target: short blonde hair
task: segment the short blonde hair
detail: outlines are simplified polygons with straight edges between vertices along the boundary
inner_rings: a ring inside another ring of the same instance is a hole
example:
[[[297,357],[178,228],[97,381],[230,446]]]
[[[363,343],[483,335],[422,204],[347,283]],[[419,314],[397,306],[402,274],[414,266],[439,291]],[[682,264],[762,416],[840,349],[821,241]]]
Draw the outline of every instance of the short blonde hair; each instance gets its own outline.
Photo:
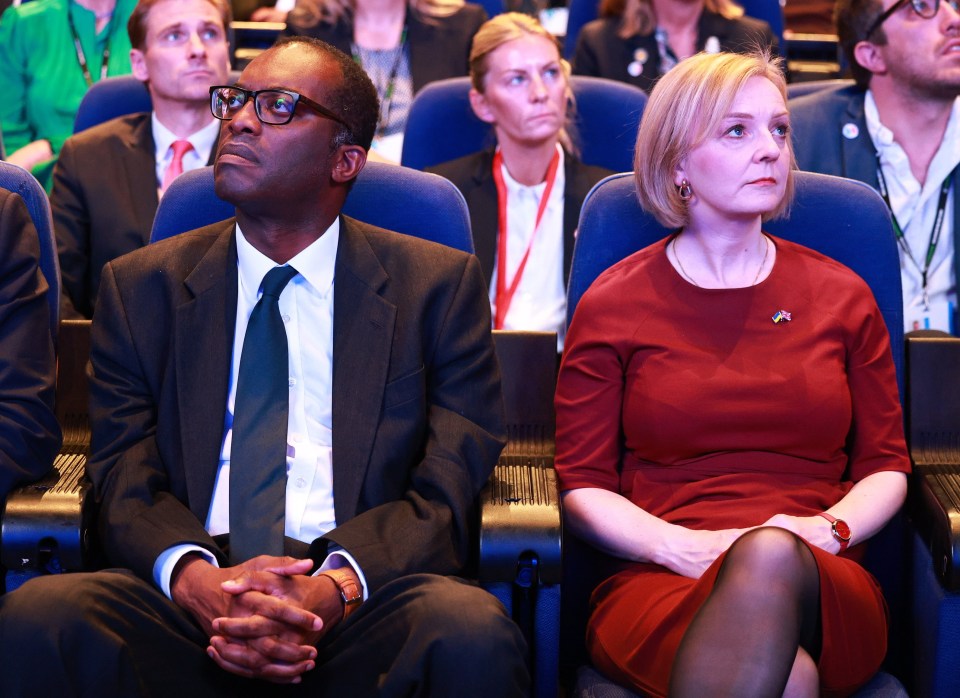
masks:
[[[570,84],[571,66],[562,56],[557,39],[534,18],[528,15],[515,12],[501,13],[487,21],[479,28],[472,41],[469,63],[471,85],[478,92],[484,95],[486,88],[486,80],[489,69],[488,60],[491,53],[508,42],[530,36],[537,36],[547,39],[557,50],[557,56],[567,87],[568,110],[564,125],[559,134],[560,144],[569,152],[576,154],[571,117],[574,110],[574,100]]]
[[[663,226],[679,229],[689,222],[688,203],[681,198],[674,181],[676,170],[692,150],[713,133],[729,110],[737,95],[749,79],[756,77],[766,78],[776,86],[786,102],[786,83],[782,71],[782,58],[772,58],[768,50],[748,54],[721,53],[717,54],[701,53],[681,61],[656,83],[644,111],[637,139],[634,161],[634,171],[639,201]],[[790,159],[790,167],[784,197],[775,209],[764,214],[764,221],[787,214],[793,197],[795,161],[788,134],[787,146]]]
[[[646,36],[653,33],[657,25],[657,21],[651,0],[602,0],[599,13],[601,17],[621,17],[621,23],[617,34],[622,38],[628,39],[636,35]],[[731,0],[703,0],[704,9],[728,19],[735,19],[744,16],[744,9]]]

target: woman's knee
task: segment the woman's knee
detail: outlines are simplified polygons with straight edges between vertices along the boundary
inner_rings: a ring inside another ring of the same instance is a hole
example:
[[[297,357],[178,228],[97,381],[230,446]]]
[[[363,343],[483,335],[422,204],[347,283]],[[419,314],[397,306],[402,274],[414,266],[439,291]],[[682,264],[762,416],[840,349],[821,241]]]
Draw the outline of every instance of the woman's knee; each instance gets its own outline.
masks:
[[[748,532],[735,541],[727,553],[721,574],[747,575],[765,583],[772,583],[778,580],[809,582],[818,578],[816,562],[806,543],[796,535],[788,530],[776,527],[761,527]]]

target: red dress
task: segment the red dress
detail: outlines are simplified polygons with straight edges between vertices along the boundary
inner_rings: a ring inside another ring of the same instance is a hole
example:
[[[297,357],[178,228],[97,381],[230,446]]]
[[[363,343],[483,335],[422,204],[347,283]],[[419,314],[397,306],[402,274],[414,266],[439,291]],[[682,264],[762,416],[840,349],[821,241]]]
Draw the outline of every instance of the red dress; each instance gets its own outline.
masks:
[[[684,527],[715,530],[759,525],[777,513],[810,517],[839,501],[857,481],[876,471],[909,472],[894,368],[885,324],[867,285],[846,267],[807,248],[776,238],[775,268],[764,282],[744,289],[702,289],[684,281],[667,260],[664,240],[630,256],[602,274],[582,298],[569,331],[557,391],[557,468],[562,490],[595,487],[617,492],[655,516]],[[722,557],[697,581],[653,564],[630,563],[594,591],[587,644],[596,666],[613,678],[653,695],[666,695],[674,654],[689,622],[710,591]],[[886,652],[886,607],[876,581],[854,561],[856,548],[839,558],[811,545],[820,570],[823,643],[819,666],[823,692],[847,693],[868,680],[877,670]],[[778,310],[789,312],[791,320],[772,321]]]

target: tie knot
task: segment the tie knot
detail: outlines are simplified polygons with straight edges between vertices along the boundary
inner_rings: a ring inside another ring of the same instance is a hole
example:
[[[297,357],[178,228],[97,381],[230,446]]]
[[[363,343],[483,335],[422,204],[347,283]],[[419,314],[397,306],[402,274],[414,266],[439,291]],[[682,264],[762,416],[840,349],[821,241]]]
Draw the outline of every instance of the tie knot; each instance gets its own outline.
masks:
[[[274,298],[278,298],[289,281],[298,273],[296,269],[288,265],[272,268],[265,276],[261,285],[263,296],[270,296]]]
[[[187,140],[177,140],[172,143],[171,148],[173,152],[173,160],[181,160],[185,154],[193,149],[192,144]]]

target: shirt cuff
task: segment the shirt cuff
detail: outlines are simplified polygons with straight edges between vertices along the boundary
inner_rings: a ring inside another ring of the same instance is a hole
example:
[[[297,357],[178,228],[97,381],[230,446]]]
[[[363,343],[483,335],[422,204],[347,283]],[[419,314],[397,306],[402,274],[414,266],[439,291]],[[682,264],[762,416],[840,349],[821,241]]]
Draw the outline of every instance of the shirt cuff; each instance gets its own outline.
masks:
[[[199,546],[188,544],[183,544],[170,547],[161,553],[154,564],[153,571],[154,582],[168,598],[172,601],[170,586],[172,574],[177,564],[183,556],[189,553],[197,553],[215,567],[220,568],[216,558],[207,550]]]
[[[328,555],[314,575],[315,576],[327,570],[336,569],[348,566],[352,568],[357,575],[360,581],[362,589],[362,600],[366,601],[369,595],[366,580],[360,567],[354,558],[342,548]]]

